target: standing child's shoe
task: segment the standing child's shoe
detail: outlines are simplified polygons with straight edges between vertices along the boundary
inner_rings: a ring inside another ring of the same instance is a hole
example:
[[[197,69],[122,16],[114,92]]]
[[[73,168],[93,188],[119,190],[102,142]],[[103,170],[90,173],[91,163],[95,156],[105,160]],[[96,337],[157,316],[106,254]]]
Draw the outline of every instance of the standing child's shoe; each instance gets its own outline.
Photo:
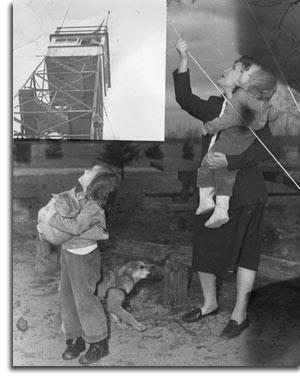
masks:
[[[87,365],[98,362],[100,359],[105,357],[109,354],[108,339],[107,337],[103,340],[95,343],[91,343],[89,348],[87,352],[82,356],[79,359],[79,363],[84,364],[82,365]]]
[[[199,205],[196,211],[196,215],[204,214],[209,212],[215,208],[215,203],[213,199],[215,188],[213,187],[207,187],[205,188],[199,187]]]
[[[74,359],[78,357],[79,357],[80,353],[84,351],[85,349],[85,341],[80,337],[77,338],[69,339],[65,342],[67,343],[67,347],[65,351],[63,352],[62,357],[63,359],[68,360]]]
[[[212,228],[218,228],[229,221],[228,211],[229,207],[229,203],[230,197],[228,196],[217,196],[216,199],[216,206],[214,211],[212,215],[205,223],[205,227]]]

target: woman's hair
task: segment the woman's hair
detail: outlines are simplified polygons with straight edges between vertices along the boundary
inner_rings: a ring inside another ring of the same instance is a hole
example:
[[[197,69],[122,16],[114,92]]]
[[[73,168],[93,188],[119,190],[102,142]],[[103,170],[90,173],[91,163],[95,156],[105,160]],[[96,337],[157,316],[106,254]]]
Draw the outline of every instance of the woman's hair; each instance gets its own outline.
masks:
[[[251,57],[247,55],[242,55],[239,59],[234,62],[237,63],[242,63],[243,69],[247,71],[251,66],[251,65],[255,63],[254,58]]]
[[[242,65],[242,69],[248,71],[252,64],[256,63],[255,62],[254,58],[251,57],[247,55],[242,55],[239,59],[234,62],[235,63],[241,63]],[[232,93],[234,93],[240,88],[238,84],[233,90]]]
[[[107,215],[109,213],[116,197],[120,184],[120,180],[119,176],[116,172],[111,166],[106,163],[102,163],[98,165],[99,170],[96,175],[91,182],[87,187],[86,192],[86,197],[90,198],[99,203],[99,204],[105,211]]]
[[[268,70],[260,65],[260,69],[252,73],[249,77],[249,79],[242,87],[253,95],[256,99],[261,100],[267,101],[271,99],[277,88],[277,78]]]

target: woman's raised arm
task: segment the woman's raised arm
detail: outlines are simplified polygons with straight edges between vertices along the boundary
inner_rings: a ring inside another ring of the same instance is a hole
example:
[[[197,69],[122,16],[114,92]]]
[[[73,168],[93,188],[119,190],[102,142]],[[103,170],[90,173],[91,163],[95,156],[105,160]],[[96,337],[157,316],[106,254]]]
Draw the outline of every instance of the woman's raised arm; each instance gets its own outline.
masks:
[[[187,43],[183,40],[179,38],[176,44],[176,49],[179,55],[180,61],[179,60],[178,72],[181,73],[186,72],[188,69],[188,55],[187,53],[188,47]]]

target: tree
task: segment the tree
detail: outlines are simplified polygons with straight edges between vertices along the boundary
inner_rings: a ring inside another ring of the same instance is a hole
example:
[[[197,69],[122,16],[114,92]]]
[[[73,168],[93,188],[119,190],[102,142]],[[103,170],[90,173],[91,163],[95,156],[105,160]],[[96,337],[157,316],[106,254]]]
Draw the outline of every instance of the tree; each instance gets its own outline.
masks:
[[[300,73],[299,69],[300,61],[300,26],[299,22],[300,12],[300,0],[247,0],[249,7],[252,11],[254,23],[252,25],[248,24],[248,36],[257,35],[257,28],[254,22],[258,23],[260,31],[258,36],[262,37],[262,44],[260,49],[256,49],[254,45],[252,46],[253,52],[248,46],[247,54],[252,55],[270,68],[273,68],[274,72],[285,82],[299,93],[300,91]],[[241,31],[246,27],[244,23],[240,27]]]
[[[161,149],[161,144],[159,143],[154,143],[146,149],[145,154],[147,158],[154,159],[162,159],[164,155],[162,150]]]
[[[49,159],[59,159],[63,157],[63,152],[60,140],[54,140],[50,139],[48,140],[47,141],[47,147],[45,150],[46,158]]]
[[[111,141],[105,145],[105,151],[100,153],[99,157],[97,157],[97,160],[105,161],[111,164],[116,167],[121,171],[121,176],[123,180],[125,178],[124,171],[125,166],[130,162],[134,160],[139,158],[141,150],[140,146],[130,141]]]
[[[194,156],[193,146],[192,143],[188,142],[186,142],[183,144],[182,151],[182,155],[183,159],[188,160],[193,160]]]

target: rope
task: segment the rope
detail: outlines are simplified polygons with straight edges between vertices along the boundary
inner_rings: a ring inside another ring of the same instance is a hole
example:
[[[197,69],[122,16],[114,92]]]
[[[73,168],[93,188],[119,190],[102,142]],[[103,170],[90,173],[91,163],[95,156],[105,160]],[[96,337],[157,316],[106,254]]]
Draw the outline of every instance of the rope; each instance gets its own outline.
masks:
[[[68,7],[65,14],[64,19],[63,17],[62,23],[60,27],[61,28],[62,28],[65,21],[68,13],[69,11],[69,7]]]
[[[110,120],[108,116],[108,114],[106,108],[104,104],[104,100],[103,103],[103,109],[107,120],[111,131],[112,132],[113,138],[115,141],[116,137],[113,130]]]
[[[300,187],[299,185],[290,174],[279,161],[264,143],[257,135],[252,128],[248,125],[247,124],[242,116],[239,112],[230,101],[231,100],[227,99],[223,93],[213,81],[207,73],[199,63],[188,50],[187,53],[189,56],[201,70],[222,96],[225,100],[231,106],[241,119],[247,126],[248,128],[256,138],[271,156],[284,172],[293,183],[300,192]],[[178,38],[181,39],[181,38],[173,22],[172,21],[172,25],[175,32]]]
[[[104,103],[104,98],[103,100],[103,107],[104,113],[106,117],[109,127],[113,136],[113,139],[117,139],[116,138],[112,125],[108,116],[107,110]],[[103,56],[105,60],[110,66],[112,69],[112,63],[111,63],[109,58],[106,56],[105,51],[103,55]],[[108,11],[106,20],[104,19],[101,24],[102,25],[105,20],[105,26],[107,27],[110,14],[110,11]],[[97,43],[99,46],[100,44],[98,41],[92,40],[91,43]]]
[[[222,96],[225,100],[225,101],[229,101],[228,100],[223,93],[210,77],[197,61],[189,51],[187,51],[187,53],[194,62],[203,73],[206,77],[217,90]],[[178,38],[181,39],[181,38],[174,24],[174,22],[172,22],[172,25],[175,32]]]
[[[110,11],[108,11],[107,18],[105,24],[107,27],[109,18],[110,14]]]
[[[300,114],[300,107],[285,77],[283,72],[282,71],[277,59],[273,52],[273,51],[268,41],[265,36],[261,27],[249,3],[247,0],[245,0],[246,3],[249,9],[251,14],[254,19],[261,34],[270,52],[273,59],[282,78],[299,112]]]

